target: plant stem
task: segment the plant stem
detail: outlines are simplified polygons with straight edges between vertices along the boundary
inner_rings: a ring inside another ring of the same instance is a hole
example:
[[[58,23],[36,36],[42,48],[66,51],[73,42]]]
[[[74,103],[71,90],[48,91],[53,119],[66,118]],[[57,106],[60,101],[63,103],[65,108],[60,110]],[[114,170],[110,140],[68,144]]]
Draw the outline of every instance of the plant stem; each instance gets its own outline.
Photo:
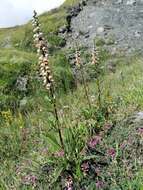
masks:
[[[88,103],[90,109],[91,107],[91,105],[88,93],[88,90],[86,81],[84,77],[84,72],[82,67],[82,65],[80,69],[81,73],[82,79],[85,92],[85,96],[86,96]]]
[[[50,90],[52,99],[52,101],[54,108],[54,112],[55,116],[58,129],[58,132],[61,145],[64,151],[64,143],[61,130],[61,127],[58,114],[57,106],[56,99],[54,93],[54,91],[53,86]]]
[[[100,81],[98,77],[97,77],[96,81],[98,93],[98,103],[100,109],[101,107],[101,94]]]

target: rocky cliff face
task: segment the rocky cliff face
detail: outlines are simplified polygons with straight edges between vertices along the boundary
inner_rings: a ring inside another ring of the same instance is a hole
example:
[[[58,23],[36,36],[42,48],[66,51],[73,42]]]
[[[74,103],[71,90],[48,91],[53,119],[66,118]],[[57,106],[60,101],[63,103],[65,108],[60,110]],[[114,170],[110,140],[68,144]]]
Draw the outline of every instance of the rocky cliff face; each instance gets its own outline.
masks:
[[[81,11],[79,11],[78,15],[71,19],[71,30],[72,32],[68,34],[70,38],[68,38],[67,43],[68,46],[72,46],[74,41],[78,42],[84,46],[91,47],[93,44],[93,40],[96,39],[96,42],[101,44],[107,48],[108,48],[113,52],[120,51],[124,52],[129,53],[136,51],[142,52],[143,46],[143,0],[88,0],[86,4]]]

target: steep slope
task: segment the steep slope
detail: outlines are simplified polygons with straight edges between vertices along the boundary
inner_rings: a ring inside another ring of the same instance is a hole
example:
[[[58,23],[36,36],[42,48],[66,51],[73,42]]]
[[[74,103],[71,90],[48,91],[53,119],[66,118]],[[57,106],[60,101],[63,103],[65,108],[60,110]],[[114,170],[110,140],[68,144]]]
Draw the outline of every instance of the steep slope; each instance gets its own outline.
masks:
[[[72,30],[72,39],[74,39],[82,45],[85,46],[92,47],[93,41],[95,38],[97,45],[101,45],[109,49],[113,53],[122,52],[131,53],[137,51],[142,53],[143,46],[142,42],[143,38],[143,0],[107,0],[109,1],[104,0],[100,1],[96,0],[89,0],[87,6],[85,6],[82,12],[80,12],[78,16],[72,20],[71,26]],[[69,42],[70,46],[72,42],[70,37]]]
[[[0,29],[0,67],[1,71],[0,88],[0,109],[7,109],[11,108],[14,109],[21,103],[18,101],[22,100],[26,96],[32,96],[33,92],[32,91],[32,82],[36,76],[36,59],[35,49],[33,45],[33,30],[31,22],[27,24],[22,26],[18,26],[11,28],[4,29]],[[42,25],[42,29],[44,32],[49,44],[50,49],[51,61],[55,66],[55,78],[57,78],[59,88],[63,88],[66,89],[64,82],[63,81],[69,80],[65,83],[68,85],[72,84],[72,76],[69,67],[68,61],[63,53],[60,48],[64,46],[65,42],[64,38],[58,37],[58,31],[61,26],[66,26],[67,21],[66,20],[66,16],[68,13],[69,8],[77,4],[79,0],[67,0],[61,7],[45,13],[40,16],[40,21]],[[64,63],[67,66],[63,67]],[[60,76],[65,77],[65,80]]]
[[[60,41],[61,40],[56,34],[61,26],[66,25],[66,16],[70,7],[77,5],[79,2],[79,0],[67,0],[62,6],[56,9],[52,10],[48,12],[43,13],[40,17],[40,21],[42,24],[42,28],[45,33],[46,37],[50,40],[51,44],[55,45],[55,46],[60,44],[59,40]],[[22,49],[23,50],[27,50],[27,47],[29,50],[32,46],[32,30],[33,30],[30,22],[27,24],[22,26],[18,26],[11,28],[4,29],[0,29],[0,47],[3,48],[13,47]],[[52,36],[51,34],[52,32]]]

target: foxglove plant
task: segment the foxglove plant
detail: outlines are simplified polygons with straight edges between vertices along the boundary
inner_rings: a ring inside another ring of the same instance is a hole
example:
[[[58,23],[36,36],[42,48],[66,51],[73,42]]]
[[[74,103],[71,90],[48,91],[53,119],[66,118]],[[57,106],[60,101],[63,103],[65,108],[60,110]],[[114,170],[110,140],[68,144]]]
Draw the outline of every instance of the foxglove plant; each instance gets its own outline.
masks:
[[[95,66],[96,72],[96,82],[98,94],[98,104],[100,108],[101,106],[101,86],[99,77],[100,71],[99,66],[100,62],[98,52],[95,46],[95,44],[94,42],[91,58],[91,64]]]
[[[77,67],[77,69],[78,67],[81,73],[82,80],[85,93],[86,98],[90,109],[91,107],[90,98],[89,97],[88,86],[85,79],[83,67],[81,59],[80,50],[79,51],[77,47],[75,53],[75,63]]]
[[[55,94],[55,89],[54,82],[52,74],[49,63],[48,46],[43,34],[41,31],[40,26],[39,20],[37,14],[35,10],[34,13],[32,22],[34,29],[33,28],[34,35],[34,39],[35,47],[37,48],[37,52],[39,56],[39,74],[43,82],[43,84],[46,90],[49,92],[52,99],[52,101],[54,109],[54,113],[57,125],[59,137],[62,148],[63,150],[64,148],[64,144],[62,135],[60,122],[59,119],[57,106]]]
[[[93,46],[92,55],[92,59],[91,64],[97,66],[95,65],[99,65],[99,57],[98,52],[95,46],[95,43]]]

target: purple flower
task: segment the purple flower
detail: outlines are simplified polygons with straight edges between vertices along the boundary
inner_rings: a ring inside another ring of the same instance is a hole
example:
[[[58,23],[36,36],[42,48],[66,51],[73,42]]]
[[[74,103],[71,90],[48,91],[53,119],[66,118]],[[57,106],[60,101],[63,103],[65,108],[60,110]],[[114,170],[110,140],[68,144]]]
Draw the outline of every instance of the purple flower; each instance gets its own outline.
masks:
[[[48,154],[48,148],[44,148],[40,150],[41,152],[41,154],[46,155]]]
[[[37,178],[37,177],[31,174],[30,174],[26,176],[24,176],[23,181],[24,184],[27,185],[33,185],[35,187],[36,186]]]
[[[85,173],[89,171],[89,163],[88,162],[84,162],[81,166],[82,171]]]
[[[140,128],[137,130],[139,135],[143,136],[143,128]]]
[[[71,176],[68,176],[66,180],[66,185],[65,183],[66,189],[67,190],[73,190],[73,180]]]
[[[96,188],[99,189],[103,188],[104,184],[102,181],[97,181],[96,184]]]
[[[61,151],[58,151],[55,153],[54,154],[55,157],[63,157],[64,155],[64,150],[59,150]]]
[[[101,137],[99,136],[94,136],[96,137],[92,137],[92,139],[90,139],[89,143],[88,141],[88,146],[91,148],[95,148],[97,144],[99,144],[101,141]]]
[[[116,152],[114,148],[110,148],[107,152],[107,153],[113,160],[115,158],[116,154]]]
[[[108,123],[104,125],[104,127],[106,130],[110,130],[112,127],[112,125]]]
[[[120,148],[123,149],[127,146],[127,141],[124,141],[124,142],[120,144]]]

